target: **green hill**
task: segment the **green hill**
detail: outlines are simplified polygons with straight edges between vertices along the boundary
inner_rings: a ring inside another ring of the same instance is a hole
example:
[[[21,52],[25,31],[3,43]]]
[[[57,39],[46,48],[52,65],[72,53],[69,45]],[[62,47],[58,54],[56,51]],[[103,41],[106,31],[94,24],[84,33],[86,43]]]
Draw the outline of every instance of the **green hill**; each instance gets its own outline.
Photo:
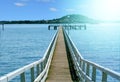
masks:
[[[49,22],[56,23],[97,23],[99,21],[95,20],[94,20],[85,16],[77,14],[70,14],[72,15],[67,15],[57,19],[49,20]]]

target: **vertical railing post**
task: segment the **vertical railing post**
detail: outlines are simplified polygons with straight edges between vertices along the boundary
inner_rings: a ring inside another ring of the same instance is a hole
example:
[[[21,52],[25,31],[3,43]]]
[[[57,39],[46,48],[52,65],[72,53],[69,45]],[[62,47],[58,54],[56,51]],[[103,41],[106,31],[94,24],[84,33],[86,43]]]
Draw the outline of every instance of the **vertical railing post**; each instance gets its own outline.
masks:
[[[48,54],[46,60],[45,58],[44,69],[46,65],[49,57],[49,56]]]
[[[82,69],[85,73],[85,62],[83,60]]]
[[[82,68],[82,60],[79,56],[79,66],[81,70]],[[79,75],[79,78],[80,82],[83,82],[83,78],[82,75]],[[80,71],[80,73],[81,73],[81,72]]]
[[[90,72],[90,66],[87,62],[86,71],[86,75],[89,76]]]
[[[79,67],[81,66],[81,62],[80,59],[81,61],[80,57],[78,59]]]
[[[20,82],[26,82],[25,75],[24,71],[20,76],[20,80],[21,78]]]
[[[80,62],[82,63],[81,66],[83,72],[85,72],[85,62],[84,61]],[[82,82],[84,82],[84,76],[80,77],[82,78]]]
[[[102,82],[107,82],[107,74],[104,72],[102,72]]]
[[[31,82],[35,81],[34,80],[34,67],[32,67],[31,70]]]
[[[37,68],[37,76],[38,76],[40,72],[40,68],[38,63],[36,70]]]
[[[43,71],[45,67],[45,61],[44,59],[42,66],[43,64]]]
[[[96,68],[94,66],[92,69],[92,81],[96,82]]]
[[[40,72],[44,71],[43,70],[43,60],[40,64]]]
[[[80,57],[80,67],[82,67],[82,59]]]
[[[90,74],[90,67],[89,63],[87,63],[86,70],[86,75],[89,76]],[[88,80],[84,81],[87,82],[87,81]]]

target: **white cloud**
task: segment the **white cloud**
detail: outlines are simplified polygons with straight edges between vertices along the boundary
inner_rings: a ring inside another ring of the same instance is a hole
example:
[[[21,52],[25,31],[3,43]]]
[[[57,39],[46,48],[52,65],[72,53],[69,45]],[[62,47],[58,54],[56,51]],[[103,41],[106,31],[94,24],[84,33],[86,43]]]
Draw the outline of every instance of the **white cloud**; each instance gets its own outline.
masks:
[[[26,4],[18,2],[14,3],[15,6],[21,7],[26,5]]]
[[[53,7],[52,8],[51,6],[50,11],[55,11],[53,12],[57,11],[57,9]]]

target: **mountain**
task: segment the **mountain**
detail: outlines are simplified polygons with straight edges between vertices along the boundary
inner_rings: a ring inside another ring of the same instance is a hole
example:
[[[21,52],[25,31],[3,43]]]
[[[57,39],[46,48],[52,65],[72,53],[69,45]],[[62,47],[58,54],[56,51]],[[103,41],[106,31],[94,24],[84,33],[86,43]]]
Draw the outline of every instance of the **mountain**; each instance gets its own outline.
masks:
[[[94,20],[85,16],[77,14],[70,14],[72,15],[67,15],[62,17],[58,19],[56,19],[56,22],[61,23],[97,23],[98,21],[99,20]]]
[[[98,20],[94,20],[85,16],[77,14],[70,14],[72,15],[67,15],[60,18],[49,20],[26,20],[12,21],[0,21],[0,24],[45,24],[58,23],[98,23],[99,21]]]

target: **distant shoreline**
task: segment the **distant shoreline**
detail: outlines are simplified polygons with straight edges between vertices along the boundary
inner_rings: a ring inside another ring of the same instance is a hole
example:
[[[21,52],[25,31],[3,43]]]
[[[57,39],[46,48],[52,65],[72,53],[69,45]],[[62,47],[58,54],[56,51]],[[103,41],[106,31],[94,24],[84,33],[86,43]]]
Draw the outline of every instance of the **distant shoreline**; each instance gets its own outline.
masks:
[[[105,21],[95,20],[82,15],[77,14],[73,14],[71,15],[67,15],[60,18],[49,20],[43,20],[45,19],[41,20],[18,20],[4,21],[0,21],[0,24],[74,24],[83,23],[88,24],[86,23],[91,24],[106,23],[120,23],[120,21]]]
[[[66,23],[64,24],[69,23],[67,24],[72,23],[97,23],[100,21],[92,19],[82,15],[76,14],[70,14],[72,15],[67,15],[60,18],[49,20],[43,20],[45,19],[41,20],[18,20],[4,21],[0,21],[0,24],[57,24]]]

